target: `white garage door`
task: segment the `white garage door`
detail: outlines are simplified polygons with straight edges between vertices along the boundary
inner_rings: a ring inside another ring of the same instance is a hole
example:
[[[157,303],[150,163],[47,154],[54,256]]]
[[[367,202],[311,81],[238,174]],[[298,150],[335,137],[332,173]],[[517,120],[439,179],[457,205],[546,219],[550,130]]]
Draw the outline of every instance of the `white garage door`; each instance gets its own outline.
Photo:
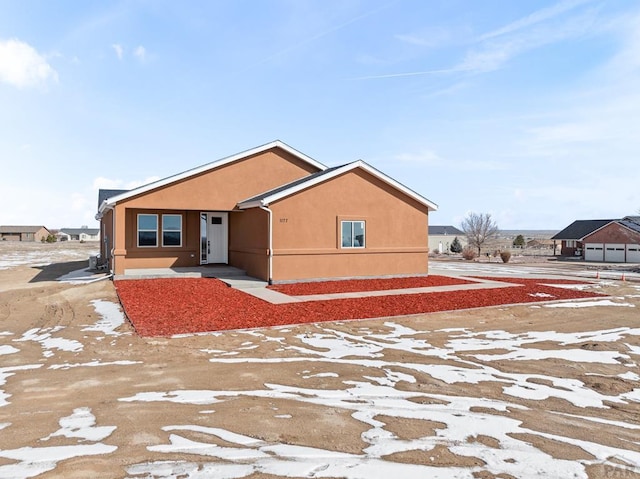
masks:
[[[600,243],[585,243],[585,261],[604,261],[604,244]]]
[[[624,244],[605,244],[605,251],[604,258],[605,262],[625,262],[625,251],[626,249]]]
[[[627,262],[632,263],[640,263],[640,244],[628,244],[627,247]]]

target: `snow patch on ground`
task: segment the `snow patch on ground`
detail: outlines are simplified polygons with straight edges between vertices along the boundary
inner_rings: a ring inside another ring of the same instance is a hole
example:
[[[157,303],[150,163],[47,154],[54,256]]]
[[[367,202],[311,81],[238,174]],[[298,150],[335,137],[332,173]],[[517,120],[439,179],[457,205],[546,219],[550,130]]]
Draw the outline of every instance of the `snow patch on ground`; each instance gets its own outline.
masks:
[[[0,457],[18,462],[0,465],[0,477],[7,478],[31,478],[55,469],[58,462],[77,457],[108,454],[114,452],[118,447],[97,442],[106,438],[114,432],[116,426],[95,426],[95,417],[88,408],[76,408],[71,415],[60,419],[60,429],[40,440],[45,442],[54,437],[62,437],[73,440],[73,444],[60,446],[26,447],[8,450],[0,450]]]
[[[515,334],[504,331],[475,332],[462,328],[449,329],[450,340],[439,348],[422,339],[444,331],[419,331],[387,321],[388,331],[359,336],[335,329],[318,327],[320,331],[296,336],[297,344],[288,344],[281,338],[268,337],[256,331],[247,334],[267,342],[278,341],[282,353],[295,352],[297,357],[229,357],[228,352],[209,350],[212,363],[252,363],[268,365],[286,362],[323,364],[327,371],[311,373],[311,369],[301,369],[302,378],[340,378],[330,370],[332,364],[374,368],[383,374],[342,381],[343,389],[307,388],[282,384],[265,384],[263,388],[239,391],[194,390],[146,391],[119,400],[127,402],[164,401],[179,404],[214,404],[245,397],[287,401],[349,411],[354,419],[368,426],[361,438],[368,444],[359,455],[284,443],[265,442],[229,431],[192,425],[165,426],[171,433],[166,444],[149,446],[150,451],[171,454],[189,454],[198,458],[193,461],[157,461],[132,465],[126,470],[131,477],[168,478],[181,474],[188,479],[210,474],[223,478],[249,477],[254,474],[270,474],[285,477],[343,477],[347,479],[401,475],[407,477],[473,478],[484,472],[531,478],[562,477],[586,477],[586,466],[602,465],[620,468],[612,458],[622,458],[629,466],[640,467],[640,451],[602,445],[596,437],[587,441],[536,430],[505,413],[528,410],[518,400],[539,401],[554,397],[568,401],[578,408],[609,409],[611,403],[640,402],[640,388],[621,394],[604,394],[589,388],[579,380],[546,375],[505,372],[485,363],[502,360],[536,360],[554,358],[575,362],[610,364],[626,368],[618,359],[629,357],[615,350],[565,348],[574,344],[589,342],[605,343],[640,335],[640,328],[624,328],[572,333],[548,331]],[[492,382],[502,383],[504,395],[513,397],[513,402],[485,398],[444,395],[406,389],[397,385],[417,383],[417,372],[449,384]],[[443,443],[453,454],[479,459],[483,465],[469,468],[407,464],[384,460],[390,454],[418,450],[427,453]],[[382,416],[429,421],[443,424],[433,435],[412,439],[401,439],[386,429],[386,424],[377,419]],[[535,447],[530,440],[516,439],[521,434],[576,446],[591,454],[593,459],[571,460],[559,459]],[[640,429],[637,424],[574,414],[576,420],[627,429]],[[398,362],[384,359],[384,350],[400,351],[408,359]],[[186,435],[190,430],[211,436],[212,441],[196,441]],[[497,447],[489,447],[473,439],[481,436],[495,439]],[[636,373],[631,370],[617,375],[628,381],[637,380]],[[537,342],[556,343],[558,348],[534,348]],[[215,445],[215,438],[225,440],[225,446]],[[207,457],[223,462],[205,462]],[[285,419],[292,415],[274,416]]]
[[[40,364],[36,364],[34,365],[26,365],[7,367],[0,367],[0,386],[4,386],[8,377],[13,376],[17,371],[21,371],[41,368],[43,366]],[[11,396],[0,389],[0,408],[9,404],[10,403],[6,400]]]
[[[119,304],[110,301],[102,300],[92,300],[91,303],[96,311],[101,317],[101,319],[93,325],[85,327],[82,331],[97,331],[107,335],[117,336],[122,333],[115,332],[117,328],[124,324],[126,320]]]
[[[635,304],[625,303],[619,303],[612,301],[608,299],[603,299],[601,300],[594,300],[572,301],[549,304],[544,305],[544,307],[551,308],[574,308],[597,307],[595,306],[604,307],[614,306],[617,307],[635,307]]]
[[[3,355],[13,354],[19,352],[20,350],[10,345],[0,345],[0,356]]]
[[[31,341],[39,343],[43,350],[43,355],[46,357],[51,357],[55,353],[51,350],[56,350],[70,352],[78,352],[83,350],[83,344],[78,341],[62,338],[52,336],[65,328],[61,326],[57,326],[52,328],[34,328],[24,333],[22,337],[18,339],[13,340],[17,342],[26,342]]]

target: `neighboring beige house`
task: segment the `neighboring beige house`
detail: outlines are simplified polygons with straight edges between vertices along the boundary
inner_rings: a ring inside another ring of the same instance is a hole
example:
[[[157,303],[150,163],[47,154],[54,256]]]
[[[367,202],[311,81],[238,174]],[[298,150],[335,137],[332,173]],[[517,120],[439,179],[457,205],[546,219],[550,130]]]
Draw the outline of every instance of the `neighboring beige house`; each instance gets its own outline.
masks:
[[[61,241],[79,241],[86,242],[91,241],[95,242],[100,240],[100,228],[88,228],[87,226],[83,226],[80,228],[62,228],[57,235],[60,242]]]
[[[434,225],[428,227],[428,241],[429,251],[440,253],[449,253],[451,244],[456,237],[464,249],[467,244],[467,238],[464,232],[453,226],[447,225]]]
[[[102,225],[101,259],[115,275],[121,275],[130,269],[227,264],[244,270],[250,275],[271,282],[316,278],[356,277],[427,274],[428,270],[428,213],[437,209],[435,204],[362,161],[329,168],[279,141],[270,143],[129,191],[100,191],[97,218]]]
[[[47,238],[51,233],[46,227],[42,226],[0,226],[0,241],[12,241],[35,242],[39,242],[47,239]]]

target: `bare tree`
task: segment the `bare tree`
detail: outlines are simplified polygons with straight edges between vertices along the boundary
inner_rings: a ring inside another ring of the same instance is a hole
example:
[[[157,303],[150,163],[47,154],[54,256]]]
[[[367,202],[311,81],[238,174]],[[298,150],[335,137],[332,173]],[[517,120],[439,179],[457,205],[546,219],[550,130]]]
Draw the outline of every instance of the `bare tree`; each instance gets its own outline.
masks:
[[[496,237],[499,231],[497,224],[492,220],[491,215],[487,213],[483,214],[478,214],[471,212],[463,220],[460,227],[467,237],[469,246],[477,248],[479,256],[482,247],[487,241]]]

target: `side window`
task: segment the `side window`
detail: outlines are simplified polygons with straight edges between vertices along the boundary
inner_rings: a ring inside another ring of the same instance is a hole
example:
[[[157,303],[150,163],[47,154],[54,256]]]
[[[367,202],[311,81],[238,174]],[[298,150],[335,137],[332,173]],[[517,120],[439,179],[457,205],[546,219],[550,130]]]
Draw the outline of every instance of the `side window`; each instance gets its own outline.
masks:
[[[177,247],[182,246],[182,216],[180,215],[166,214],[162,216],[162,246],[172,246]]]
[[[138,247],[154,247],[158,246],[158,215],[154,214],[138,214],[137,219],[137,225]]]
[[[341,221],[341,242],[342,248],[365,248],[365,221]]]

